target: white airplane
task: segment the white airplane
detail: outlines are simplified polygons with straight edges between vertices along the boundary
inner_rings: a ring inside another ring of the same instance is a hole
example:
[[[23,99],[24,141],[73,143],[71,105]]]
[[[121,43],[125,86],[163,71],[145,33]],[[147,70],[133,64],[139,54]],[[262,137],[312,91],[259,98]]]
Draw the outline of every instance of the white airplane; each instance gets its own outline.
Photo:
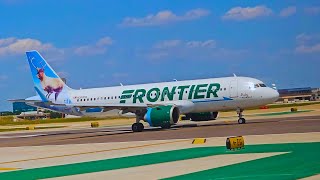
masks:
[[[26,99],[10,101],[23,101],[30,105],[68,114],[80,116],[88,115],[90,111],[102,113],[115,109],[119,110],[121,114],[133,113],[136,117],[136,121],[132,126],[133,132],[139,132],[143,130],[145,126],[139,121],[144,121],[153,127],[169,128],[178,122],[180,114],[184,114],[192,120],[209,120],[217,117],[218,111],[227,110],[236,110],[239,118],[238,123],[243,125],[246,121],[242,114],[244,109],[268,104],[277,100],[279,96],[278,92],[272,88],[268,87],[261,81],[253,78],[245,77],[232,77],[216,78],[193,80],[166,82],[134,85],[124,85],[112,87],[95,88],[75,90],[68,87],[61,79],[45,60],[37,51],[30,51],[26,53],[32,74],[35,89],[38,95]]]

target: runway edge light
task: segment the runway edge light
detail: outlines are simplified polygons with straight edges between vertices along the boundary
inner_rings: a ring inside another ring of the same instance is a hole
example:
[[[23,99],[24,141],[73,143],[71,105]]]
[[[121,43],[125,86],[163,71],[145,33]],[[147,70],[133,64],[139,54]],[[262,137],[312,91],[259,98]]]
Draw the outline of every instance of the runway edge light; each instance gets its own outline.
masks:
[[[204,144],[206,142],[206,138],[195,138],[194,140],[193,138],[192,144]]]
[[[244,148],[244,138],[242,136],[238,136],[236,137],[228,137],[226,141],[226,148],[230,150],[240,149]]]

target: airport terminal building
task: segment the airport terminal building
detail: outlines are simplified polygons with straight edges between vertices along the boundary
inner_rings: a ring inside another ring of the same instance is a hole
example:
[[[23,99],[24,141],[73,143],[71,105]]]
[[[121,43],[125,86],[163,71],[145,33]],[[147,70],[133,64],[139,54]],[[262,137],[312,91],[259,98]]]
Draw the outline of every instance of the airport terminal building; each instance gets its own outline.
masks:
[[[37,111],[37,107],[35,107],[25,104],[27,103],[21,102],[13,102],[13,113],[16,113],[14,114],[24,112]]]
[[[287,103],[294,102],[313,101],[319,101],[320,99],[320,88],[302,87],[304,88],[300,88],[282,89],[278,89],[280,96],[278,100],[278,102],[282,102]]]

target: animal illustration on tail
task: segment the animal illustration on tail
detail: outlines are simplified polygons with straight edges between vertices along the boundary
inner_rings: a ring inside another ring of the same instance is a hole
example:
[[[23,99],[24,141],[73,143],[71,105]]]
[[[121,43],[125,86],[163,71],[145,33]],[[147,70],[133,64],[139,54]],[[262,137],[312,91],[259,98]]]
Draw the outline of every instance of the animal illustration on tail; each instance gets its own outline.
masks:
[[[46,62],[43,66],[42,64],[40,61],[40,63],[42,66],[41,68],[34,66],[36,65],[32,62],[35,58],[36,57],[31,57],[30,61],[30,65],[31,65],[36,69],[37,73],[36,77],[40,80],[40,83],[43,90],[47,92],[46,97],[47,98],[49,99],[51,95],[51,94],[55,93],[55,100],[56,100],[63,89],[64,87],[64,82],[58,77],[50,77],[46,74],[45,69],[46,65],[47,66]]]

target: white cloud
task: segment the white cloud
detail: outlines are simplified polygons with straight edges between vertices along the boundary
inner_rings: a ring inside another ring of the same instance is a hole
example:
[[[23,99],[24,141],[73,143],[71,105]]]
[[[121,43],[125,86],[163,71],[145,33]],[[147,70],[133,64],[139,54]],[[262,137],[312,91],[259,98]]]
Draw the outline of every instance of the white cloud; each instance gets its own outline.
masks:
[[[305,13],[306,13],[310,15],[316,15],[320,14],[320,6],[314,6],[312,7],[308,7],[304,9]]]
[[[313,45],[306,46],[308,45],[301,45],[297,46],[295,50],[297,51],[295,52],[304,53],[316,53],[320,52],[320,43]]]
[[[154,51],[150,52],[149,51],[146,55],[145,53],[145,58],[149,60],[157,60],[165,58],[169,56],[169,53],[168,52],[160,51]]]
[[[261,6],[251,7],[244,7],[246,8],[240,7],[235,7],[229,10],[222,18],[226,20],[232,20],[241,21],[248,20],[256,18],[265,16],[269,16],[273,13],[271,9],[263,5],[259,5]]]
[[[282,9],[279,15],[281,16],[279,17],[288,17],[295,14],[296,12],[296,7],[294,6],[289,6],[289,7]]]
[[[51,44],[49,43],[42,43],[40,40],[28,38],[23,39],[19,39],[14,37],[11,37],[9,38],[0,39],[0,56],[9,55],[13,55],[25,53],[25,51],[31,50],[46,51],[44,52],[53,51],[59,50]]]
[[[8,79],[8,76],[6,75],[0,75],[0,81],[4,81]]]
[[[296,41],[301,44],[302,43],[303,43],[312,39],[312,37],[311,36],[304,33],[302,33],[296,36]]]
[[[0,47],[3,46],[7,46],[15,42],[16,40],[16,38],[11,37],[9,38],[0,39]]]
[[[161,11],[156,14],[150,14],[146,16],[141,18],[133,17],[126,17],[121,24],[123,26],[153,26],[167,24],[180,21],[188,21],[201,18],[202,17],[208,16],[210,13],[210,11],[203,9],[197,8],[199,9],[195,9],[188,11],[184,14],[180,16],[173,13],[172,11],[168,10]]]
[[[77,55],[95,55],[102,54],[106,53],[107,49],[107,47],[113,44],[113,40],[109,37],[104,37],[100,39],[94,44],[87,45],[81,46],[79,47],[74,49],[74,53]]]
[[[216,46],[216,42],[213,40],[207,40],[205,41],[190,41],[186,43],[186,46],[192,48],[204,47],[209,48],[215,48]]]
[[[166,41],[162,41],[154,45],[155,48],[163,49],[166,48],[170,48],[179,46],[181,44],[181,40],[164,40]]]
[[[112,45],[113,42],[111,38],[109,37],[104,37],[100,39],[99,39],[96,44],[97,47],[108,46],[108,45]]]
[[[313,35],[303,33],[296,36],[297,46],[295,49],[296,52],[299,53],[319,53],[320,51],[320,34],[311,34]]]
[[[216,41],[211,39],[207,40],[201,41],[191,41],[173,40],[166,40],[156,43],[153,47],[157,49],[165,49],[182,48],[186,47],[191,48],[215,48],[216,46]]]
[[[216,48],[216,41],[211,39],[207,40],[201,41],[193,41],[173,40],[165,40],[157,43],[150,49],[146,52],[142,53],[144,58],[145,58],[149,60],[158,60],[163,59],[174,56],[176,57],[183,56],[183,58],[185,58],[185,54],[190,54],[197,52],[209,52],[214,49]]]

